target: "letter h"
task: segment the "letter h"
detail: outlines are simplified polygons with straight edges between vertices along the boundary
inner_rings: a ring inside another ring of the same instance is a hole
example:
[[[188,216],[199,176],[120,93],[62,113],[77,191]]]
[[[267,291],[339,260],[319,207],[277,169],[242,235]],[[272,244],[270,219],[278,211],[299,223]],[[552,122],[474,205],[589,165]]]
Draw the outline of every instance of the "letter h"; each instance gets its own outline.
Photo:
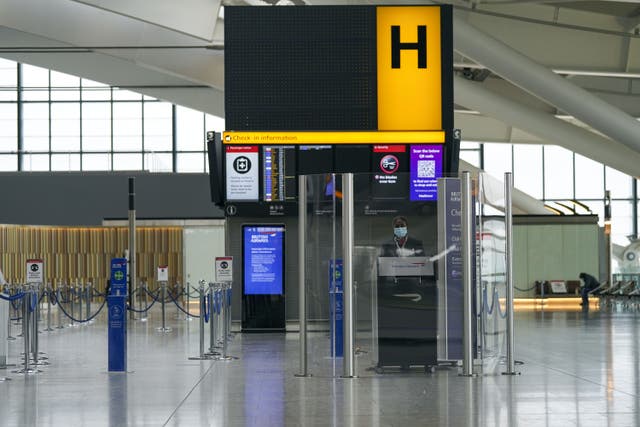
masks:
[[[401,50],[418,50],[418,68],[427,68],[427,40],[426,25],[419,25],[417,28],[418,41],[414,43],[404,43],[400,42],[400,26],[391,26],[391,44],[392,68],[400,68],[400,58]]]

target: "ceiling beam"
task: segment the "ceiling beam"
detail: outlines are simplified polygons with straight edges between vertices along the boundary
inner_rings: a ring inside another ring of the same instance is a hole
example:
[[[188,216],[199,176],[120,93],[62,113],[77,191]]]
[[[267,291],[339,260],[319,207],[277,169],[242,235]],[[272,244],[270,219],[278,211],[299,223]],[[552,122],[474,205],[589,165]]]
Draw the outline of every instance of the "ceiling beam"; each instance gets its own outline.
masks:
[[[486,89],[479,83],[456,77],[454,81],[454,98],[456,103],[498,119],[539,137],[611,167],[629,175],[637,177],[640,175],[640,152],[631,149],[624,145],[568,123],[542,112],[496,94]]]
[[[550,70],[496,39],[475,28],[459,18],[454,17],[454,48],[463,55],[487,67],[500,76],[533,95],[559,108],[598,131],[640,153],[640,123],[624,112],[557,75]],[[463,79],[457,79],[457,84]]]

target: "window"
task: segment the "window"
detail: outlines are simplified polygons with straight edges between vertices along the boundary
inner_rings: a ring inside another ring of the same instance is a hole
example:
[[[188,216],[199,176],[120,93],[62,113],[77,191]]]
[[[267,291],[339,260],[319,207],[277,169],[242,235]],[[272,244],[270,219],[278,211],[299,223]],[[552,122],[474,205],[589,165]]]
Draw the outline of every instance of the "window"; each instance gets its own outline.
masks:
[[[548,145],[544,147],[544,195],[545,199],[574,199],[573,182],[574,178],[573,169],[573,153],[561,147]]]
[[[484,144],[484,170],[493,176],[500,179],[504,179],[504,173],[512,171],[512,144],[492,143],[489,144]]]
[[[204,116],[201,112],[183,107],[177,107],[177,151],[204,151],[205,147]]]
[[[531,145],[519,144],[513,146],[514,159],[513,174],[514,187],[524,192],[537,199],[542,199],[543,195],[542,164],[542,146],[538,145]]]
[[[575,154],[575,198],[597,198],[602,199],[604,196],[604,168],[602,164],[578,154]]]

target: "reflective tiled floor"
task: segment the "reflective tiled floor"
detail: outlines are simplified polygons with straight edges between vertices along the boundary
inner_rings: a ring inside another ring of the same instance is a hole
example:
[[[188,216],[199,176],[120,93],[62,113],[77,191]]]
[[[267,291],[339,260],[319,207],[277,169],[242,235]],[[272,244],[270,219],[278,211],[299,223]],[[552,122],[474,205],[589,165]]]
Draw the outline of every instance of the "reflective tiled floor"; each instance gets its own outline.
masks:
[[[129,334],[129,369],[134,372],[126,374],[106,374],[106,328],[104,318],[89,326],[40,333],[40,344],[52,364],[41,368],[43,373],[26,377],[6,371],[11,380],[0,384],[0,426],[238,426],[325,425],[368,426],[577,426],[640,426],[639,406],[640,336],[637,313],[630,312],[535,312],[517,313],[516,359],[523,362],[518,376],[481,376],[474,378],[459,377],[456,369],[441,369],[433,374],[418,372],[378,375],[374,373],[357,379],[332,378],[312,362],[309,369],[320,373],[310,378],[294,377],[298,369],[297,334],[236,334],[228,352],[240,358],[232,361],[189,361],[188,357],[198,352],[197,321],[187,322],[169,314],[170,333],[158,333],[159,320],[156,311],[148,323],[134,322]],[[10,362],[16,362],[22,347],[22,339],[9,343]],[[327,343],[326,333],[312,333],[312,348],[316,351]],[[311,361],[328,362],[323,355],[315,354]]]

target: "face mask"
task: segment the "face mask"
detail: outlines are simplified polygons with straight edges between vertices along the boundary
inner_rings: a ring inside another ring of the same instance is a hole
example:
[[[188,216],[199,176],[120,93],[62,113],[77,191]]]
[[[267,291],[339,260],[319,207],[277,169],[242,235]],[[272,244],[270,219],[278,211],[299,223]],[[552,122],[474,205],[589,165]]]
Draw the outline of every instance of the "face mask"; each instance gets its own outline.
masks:
[[[402,238],[406,236],[407,234],[407,227],[395,227],[394,230],[394,235],[399,238]]]

